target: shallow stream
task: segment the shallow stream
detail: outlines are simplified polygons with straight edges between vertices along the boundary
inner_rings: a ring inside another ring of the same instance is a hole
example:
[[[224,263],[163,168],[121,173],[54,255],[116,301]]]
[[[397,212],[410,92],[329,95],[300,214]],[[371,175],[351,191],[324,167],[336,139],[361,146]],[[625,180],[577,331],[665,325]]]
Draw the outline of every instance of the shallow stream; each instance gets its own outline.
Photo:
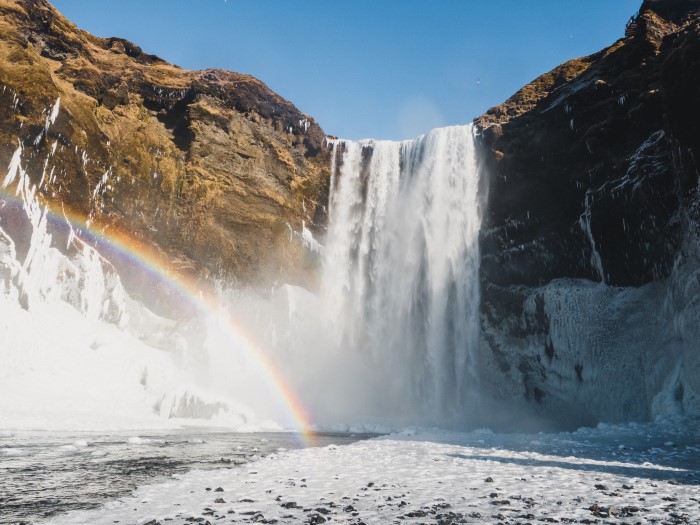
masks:
[[[281,450],[333,444],[341,445],[372,437],[368,434],[318,433],[303,437],[295,433],[243,433],[197,428],[172,431],[97,433],[25,432],[0,432],[0,524],[31,523],[73,510],[93,508],[131,493],[137,486],[166,480],[173,475],[196,469],[200,470],[226,468],[235,468]]]

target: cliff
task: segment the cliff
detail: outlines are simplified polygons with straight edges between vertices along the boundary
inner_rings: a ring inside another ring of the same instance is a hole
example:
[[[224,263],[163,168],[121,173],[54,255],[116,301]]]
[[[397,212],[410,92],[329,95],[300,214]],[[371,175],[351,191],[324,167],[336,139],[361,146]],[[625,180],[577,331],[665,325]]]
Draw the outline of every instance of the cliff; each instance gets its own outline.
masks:
[[[698,221],[698,161],[700,154],[700,2],[685,0],[644,1],[632,35],[593,55],[567,62],[530,83],[505,102],[476,119],[487,177],[485,214],[481,237],[482,323],[485,367],[490,368],[496,397],[513,398],[523,396],[549,414],[587,413],[591,420],[645,418],[658,414],[663,395],[673,398],[681,410],[697,410],[698,379],[697,330],[693,327],[678,328],[678,319],[697,320],[699,313],[691,303],[698,284],[691,276],[696,264]]]
[[[60,211],[63,206],[106,233],[115,230],[159,251],[166,267],[198,276],[216,276],[247,284],[265,284],[278,280],[313,285],[312,270],[315,264],[295,233],[324,220],[325,208],[320,204],[327,192],[329,157],[323,146],[325,135],[315,121],[251,76],[219,70],[187,71],[143,51],[131,42],[118,38],[98,38],[78,29],[44,0],[0,0],[0,166],[7,166],[19,143],[32,159],[26,167],[35,184],[45,173],[55,171],[38,190],[43,201]],[[47,127],[47,117],[60,97],[57,121]],[[48,149],[55,148],[51,164],[42,166]]]

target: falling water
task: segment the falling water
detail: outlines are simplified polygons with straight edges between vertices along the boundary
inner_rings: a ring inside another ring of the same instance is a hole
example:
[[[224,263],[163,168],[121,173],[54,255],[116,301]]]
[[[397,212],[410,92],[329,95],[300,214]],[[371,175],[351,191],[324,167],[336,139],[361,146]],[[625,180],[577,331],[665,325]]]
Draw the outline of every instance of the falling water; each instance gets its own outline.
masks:
[[[355,378],[361,387],[373,392],[379,414],[418,417],[423,421],[461,419],[470,406],[475,388],[474,355],[479,333],[479,260],[478,235],[480,227],[479,181],[472,126],[460,126],[434,130],[414,140],[399,142],[365,140],[357,142],[339,141],[332,142],[333,154],[329,229],[325,254],[322,299],[333,323],[338,346],[346,352],[352,352],[368,363],[367,377]]]

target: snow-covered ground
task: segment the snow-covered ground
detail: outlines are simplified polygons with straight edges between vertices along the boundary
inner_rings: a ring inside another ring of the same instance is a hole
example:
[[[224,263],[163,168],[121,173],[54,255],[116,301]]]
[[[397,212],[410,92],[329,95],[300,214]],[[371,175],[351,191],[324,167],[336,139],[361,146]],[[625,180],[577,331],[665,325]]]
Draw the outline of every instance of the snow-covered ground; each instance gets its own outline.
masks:
[[[462,434],[438,432],[404,433],[347,445],[279,452],[237,469],[189,472],[164,483],[139,487],[131,496],[114,501],[97,510],[73,512],[48,522],[56,524],[162,524],[258,522],[263,523],[524,523],[700,523],[700,422],[674,420],[649,424],[609,425],[562,434],[495,434],[487,430]]]

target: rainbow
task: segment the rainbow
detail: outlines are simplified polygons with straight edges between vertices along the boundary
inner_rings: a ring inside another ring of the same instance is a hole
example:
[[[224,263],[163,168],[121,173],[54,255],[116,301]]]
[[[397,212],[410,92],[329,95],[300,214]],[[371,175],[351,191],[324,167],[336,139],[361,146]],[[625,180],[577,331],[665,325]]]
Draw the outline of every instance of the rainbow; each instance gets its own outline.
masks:
[[[198,283],[193,277],[183,274],[177,274],[169,270],[164,258],[153,248],[114,228],[105,227],[98,229],[88,223],[80,214],[64,209],[60,214],[45,205],[47,218],[59,225],[67,223],[81,240],[98,250],[103,249],[118,254],[130,264],[137,267],[161,284],[167,286],[168,291],[179,299],[184,300],[199,314],[207,318],[215,320],[224,328],[227,338],[235,349],[245,353],[244,357],[253,364],[255,371],[271,393],[281,413],[287,415],[287,420],[280,422],[283,427],[296,432],[302,445],[310,446],[313,435],[310,429],[310,417],[298,396],[268,354],[245,330],[243,326],[219,305],[215,297]],[[20,206],[25,206],[24,202],[0,188],[0,194],[6,201],[10,201]]]

